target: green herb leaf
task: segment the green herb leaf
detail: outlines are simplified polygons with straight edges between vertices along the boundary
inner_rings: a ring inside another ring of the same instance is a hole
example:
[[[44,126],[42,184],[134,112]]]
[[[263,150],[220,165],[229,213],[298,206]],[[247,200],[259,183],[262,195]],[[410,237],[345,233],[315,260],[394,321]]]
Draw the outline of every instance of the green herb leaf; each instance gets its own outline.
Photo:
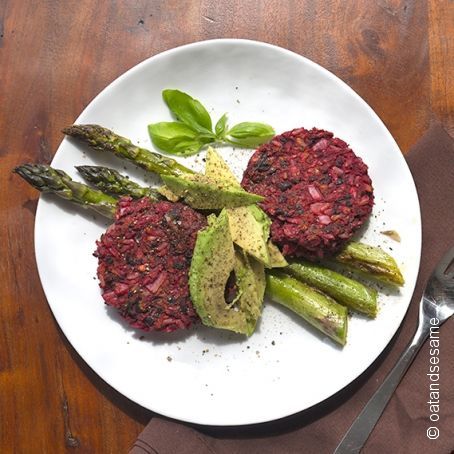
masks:
[[[197,138],[197,132],[185,124],[178,122],[162,122],[148,125],[148,131],[154,145],[160,149],[166,152],[179,155],[185,155],[185,156],[197,153],[206,142]]]
[[[167,89],[162,92],[163,99],[178,121],[174,122],[163,122],[149,125],[148,130],[153,143],[156,147],[168,153],[184,156],[188,156],[196,153],[207,144],[218,141],[218,142],[229,143],[240,147],[253,148],[267,141],[274,136],[274,129],[267,124],[247,122],[240,123],[228,130],[228,121],[227,114],[222,115],[215,126],[215,132],[213,132],[212,120],[208,112],[200,102],[182,91],[171,89]]]
[[[270,136],[275,134],[274,129],[270,126],[266,124],[262,123],[247,122],[243,122],[234,126],[229,130],[227,134],[232,137],[239,139],[251,137],[263,137]]]
[[[201,103],[187,94],[178,90],[167,89],[162,92],[163,98],[169,108],[179,120],[187,125],[196,131],[203,133],[212,133],[212,123],[210,115]]]
[[[254,147],[266,142],[275,135],[275,131],[271,126],[262,123],[244,122],[232,127],[226,134],[227,140],[231,143],[235,145],[247,147]]]
[[[226,112],[218,121],[215,126],[215,130],[216,138],[221,139],[223,138],[227,127],[227,122],[228,118]]]
[[[185,156],[190,156],[195,154],[198,153],[205,144],[205,143],[202,142],[197,140],[190,141],[192,140],[189,140],[185,141],[181,141],[177,144],[173,150],[172,154],[176,155]]]

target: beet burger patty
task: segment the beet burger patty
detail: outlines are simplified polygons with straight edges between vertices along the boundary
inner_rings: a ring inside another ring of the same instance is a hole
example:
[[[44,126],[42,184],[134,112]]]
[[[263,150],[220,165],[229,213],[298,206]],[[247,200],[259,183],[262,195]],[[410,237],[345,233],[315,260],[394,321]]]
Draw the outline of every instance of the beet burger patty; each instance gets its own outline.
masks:
[[[242,185],[247,191],[261,195],[267,199],[260,204],[272,220],[271,233],[272,239],[281,249],[285,256],[300,256],[312,259],[319,259],[337,252],[361,226],[371,213],[373,204],[373,192],[371,180],[368,175],[367,166],[354,153],[344,141],[333,137],[332,133],[324,130],[299,128],[275,137],[272,141],[259,147],[250,160],[243,177]]]
[[[148,331],[162,331],[169,332],[182,328],[187,328],[198,318],[190,299],[188,281],[189,269],[198,231],[207,225],[205,217],[183,204],[164,201],[154,202],[147,198],[136,200],[129,198],[122,198],[119,203],[115,221],[97,243],[97,249],[94,255],[98,258],[98,276],[104,300],[107,305],[115,307],[131,326]]]

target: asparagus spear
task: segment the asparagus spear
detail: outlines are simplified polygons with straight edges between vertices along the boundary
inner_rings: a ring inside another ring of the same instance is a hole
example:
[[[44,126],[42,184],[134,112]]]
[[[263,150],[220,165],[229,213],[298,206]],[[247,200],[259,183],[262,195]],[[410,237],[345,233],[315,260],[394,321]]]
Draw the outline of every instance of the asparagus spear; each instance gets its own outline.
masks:
[[[110,218],[114,216],[117,200],[100,191],[91,188],[83,184],[75,182],[64,172],[45,165],[35,164],[27,164],[15,168],[16,172],[37,189],[43,192],[49,192],[88,208],[92,208],[99,213]],[[393,258],[379,248],[352,242],[335,258],[340,262],[364,272],[368,277],[377,278],[400,285],[403,283],[403,278]],[[321,278],[324,284],[320,282],[320,275],[317,282],[306,280],[310,284],[329,294],[331,289],[331,295],[340,301],[357,310],[362,310],[369,315],[373,316],[376,311],[373,307],[374,294],[372,290],[361,289],[361,284],[351,280],[345,282],[346,278],[336,273],[330,275],[331,280],[328,287],[326,273],[334,273],[324,269],[325,278]],[[112,184],[106,179],[102,180],[105,189],[113,193],[127,195],[132,182],[115,171],[109,175],[120,176]],[[293,273],[303,280],[301,266],[298,275],[294,265],[285,271]],[[141,196],[150,189],[137,186],[136,195]],[[105,172],[95,171],[93,175],[102,175],[106,176]],[[349,299],[356,295],[355,301]]]
[[[347,326],[346,317],[347,310],[339,310],[339,305],[332,299],[283,273],[271,272],[268,276],[268,284],[267,291],[270,298],[296,312],[317,328],[341,344],[345,344]],[[42,192],[49,192],[88,208],[92,208],[102,215],[112,218],[115,212],[117,200],[99,191],[80,183],[75,182],[63,171],[54,169],[49,166],[36,164],[27,164],[17,167],[14,171],[24,178],[29,183]],[[322,278],[306,277],[307,281],[320,290],[325,291],[346,304],[346,298],[356,295],[362,296],[365,300],[349,301],[350,306],[357,309],[361,308],[373,316],[375,312],[369,298],[373,301],[374,297],[373,291],[367,293],[358,282],[350,280],[347,286],[344,277],[332,272],[322,269]],[[375,276],[378,269],[381,274],[389,275],[390,271],[385,266],[394,265],[401,277],[399,270],[392,258],[379,249],[358,243],[353,243],[346,248],[357,267],[367,268],[368,273],[373,272]],[[293,264],[286,270],[303,279],[302,266]],[[131,183],[119,174],[121,178],[114,182]],[[340,254],[340,261],[347,260],[347,255]],[[365,267],[371,263],[375,263],[375,267]],[[306,265],[315,269],[316,265]],[[126,191],[126,187],[117,190]]]
[[[192,174],[195,172],[180,164],[175,160],[162,155],[134,145],[129,139],[120,136],[109,130],[98,125],[87,124],[85,125],[75,125],[62,129],[64,134],[74,137],[87,144],[95,150],[103,152],[111,152],[120,157],[132,161],[137,165],[149,171],[162,175],[171,175],[178,176],[184,174]]]
[[[404,279],[398,266],[393,257],[388,254],[378,247],[374,247],[363,243],[351,242],[335,257],[335,260],[363,273],[366,277],[376,279],[387,284],[394,284],[400,286],[404,284]]]
[[[268,270],[266,278],[267,280],[266,293],[272,300],[283,305],[299,315],[314,327],[322,332],[341,345],[345,345],[346,341],[348,324],[348,311],[346,307],[337,303],[331,298],[316,291],[307,285],[281,272]]]
[[[299,314],[315,327],[332,338],[341,345],[345,345],[347,330],[347,311],[345,307],[339,305],[329,298],[292,278],[283,274],[276,274],[268,277],[268,294],[272,299]],[[14,172],[18,174],[37,189],[43,192],[53,193],[60,197],[96,211],[110,218],[114,216],[117,200],[101,191],[95,190],[83,184],[75,182],[63,170],[58,170],[46,165],[34,164],[25,164],[15,168]]]
[[[339,262],[362,272],[366,277],[379,280],[388,284],[403,285],[404,279],[394,259],[380,248],[371,246],[358,242],[350,242],[334,259]],[[329,279],[332,283],[328,285],[333,291],[337,290],[336,294],[330,295],[353,309],[374,317],[377,311],[376,297],[373,290],[364,286],[358,287],[353,284],[362,285],[337,273],[329,276],[314,277],[315,269],[315,264],[312,268],[312,279],[319,279],[324,280]],[[117,172],[107,168],[92,166],[80,166],[76,168],[82,173],[82,175],[98,188],[108,193],[120,195],[130,195],[134,197],[146,196],[147,192],[151,192],[157,196],[161,196],[158,192],[150,188],[139,186]],[[329,271],[324,268],[319,267],[323,274]],[[325,293],[331,294],[325,286]],[[319,281],[316,287],[321,288],[318,284],[323,285]],[[312,285],[316,283],[305,281]],[[303,280],[303,276],[297,276]],[[356,302],[353,302],[353,294]]]
[[[302,261],[292,263],[282,270],[287,273],[313,287],[320,290],[333,298],[338,302],[354,310],[365,314],[374,318],[377,314],[377,291],[362,284],[341,274],[318,265]]]
[[[46,193],[53,193],[62,198],[76,203],[86,208],[90,208],[103,215],[109,218],[113,218],[116,210],[117,200],[114,198],[100,191],[74,181],[64,171],[55,169],[49,166],[40,164],[24,164],[15,168],[14,172],[18,174],[30,184],[40,191]]]
[[[180,175],[194,172],[190,169],[169,158],[133,145],[130,140],[120,136],[109,130],[97,125],[74,125],[62,130],[66,134],[72,136],[86,143],[95,149],[101,151],[109,151],[119,156],[130,160],[150,171],[162,175]],[[404,281],[395,261],[387,254],[379,248],[375,248],[358,243],[353,242],[337,256],[336,260],[364,272],[371,277],[390,283],[402,285]]]
[[[144,187],[132,181],[126,176],[124,176],[114,169],[98,166],[91,166],[85,165],[83,166],[76,166],[76,168],[83,178],[103,192],[113,195],[128,195],[134,198],[148,197],[157,200],[162,199],[162,197],[156,189],[149,187]]]
[[[32,185],[42,192],[53,192],[61,197],[92,208],[101,214],[112,217],[115,210],[116,201],[102,192],[92,189],[85,185],[75,182],[64,172],[45,165],[33,164],[27,164],[16,168],[15,172],[19,174]],[[335,260],[363,273],[367,278],[376,279],[387,284],[404,285],[404,279],[394,259],[380,248],[371,246],[358,242],[350,242],[335,258]],[[153,189],[139,186],[117,172],[103,167],[97,168],[93,166],[79,166],[78,170],[83,169],[82,173],[99,188],[106,192],[119,195],[146,196],[159,196]]]
[[[135,146],[127,139],[117,135],[108,129],[95,125],[74,125],[63,130],[64,133],[80,139],[97,150],[104,151],[110,151],[120,156],[130,160],[150,171],[163,175],[177,175],[183,173],[194,173],[193,171],[179,164],[174,160]],[[351,242],[342,252],[336,256],[335,260],[361,271],[368,277],[390,284],[403,285],[404,279],[394,259],[379,248]],[[153,165],[147,165],[148,161],[152,161]]]

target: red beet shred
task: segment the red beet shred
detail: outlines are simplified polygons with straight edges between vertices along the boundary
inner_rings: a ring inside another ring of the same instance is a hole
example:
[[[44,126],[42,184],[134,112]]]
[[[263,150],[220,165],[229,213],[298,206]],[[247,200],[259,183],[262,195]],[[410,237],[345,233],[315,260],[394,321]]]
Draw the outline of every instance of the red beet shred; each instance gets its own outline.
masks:
[[[310,259],[319,259],[335,253],[344,245],[369,217],[373,206],[373,194],[372,183],[367,171],[367,167],[342,139],[334,138],[332,133],[324,130],[299,128],[275,137],[272,141],[259,147],[250,160],[243,177],[242,185],[246,190],[267,197],[260,205],[272,220],[271,233],[272,240],[278,245],[285,256],[301,256]]]
[[[188,327],[199,319],[190,300],[188,281],[188,273],[198,231],[207,225],[205,217],[184,204],[164,201],[154,202],[147,198],[136,200],[127,197],[120,200],[115,221],[97,243],[97,249],[94,255],[98,258],[98,276],[105,304],[116,308],[131,326],[147,331],[160,331],[169,332]]]

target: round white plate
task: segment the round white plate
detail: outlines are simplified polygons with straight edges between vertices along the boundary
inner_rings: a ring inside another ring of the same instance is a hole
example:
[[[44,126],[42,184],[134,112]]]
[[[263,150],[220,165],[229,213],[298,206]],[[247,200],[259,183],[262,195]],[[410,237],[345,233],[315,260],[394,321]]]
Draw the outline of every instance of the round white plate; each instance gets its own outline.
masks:
[[[147,133],[147,124],[172,119],[160,95],[164,88],[177,88],[200,100],[209,109],[214,122],[227,111],[231,125],[243,121],[260,121],[272,124],[278,133],[300,126],[325,128],[348,142],[369,167],[375,190],[376,202],[372,218],[361,239],[390,251],[402,268],[407,283],[400,292],[380,294],[380,313],[375,321],[354,314],[350,320],[347,346],[341,348],[317,333],[302,320],[280,306],[267,301],[256,333],[248,339],[225,332],[200,326],[189,331],[170,334],[142,333],[129,328],[113,311],[104,305],[95,277],[97,261],[91,254],[108,221],[51,196],[41,197],[36,214],[35,244],[39,274],[50,306],[62,330],[82,358],[108,383],[121,393],[142,406],[166,416],[189,422],[213,425],[238,425],[263,422],[287,416],[317,404],[349,384],[374,361],[396,332],[406,312],[415,284],[420,261],[421,231],[419,204],[413,180],[402,154],[389,132],[371,108],[349,87],[328,71],[298,54],[267,44],[243,40],[214,40],[183,46],[152,57],[128,71],[100,93],[77,119],[77,123],[98,123],[146,147],[153,148]],[[143,172],[113,157],[94,152],[65,138],[51,163],[79,180],[73,166],[90,163],[108,165],[129,174],[136,181],[150,181]],[[239,176],[252,152],[224,147],[220,151]],[[388,229],[396,230],[403,239],[398,243],[379,233]],[[183,161],[198,170],[203,169],[200,156]]]

